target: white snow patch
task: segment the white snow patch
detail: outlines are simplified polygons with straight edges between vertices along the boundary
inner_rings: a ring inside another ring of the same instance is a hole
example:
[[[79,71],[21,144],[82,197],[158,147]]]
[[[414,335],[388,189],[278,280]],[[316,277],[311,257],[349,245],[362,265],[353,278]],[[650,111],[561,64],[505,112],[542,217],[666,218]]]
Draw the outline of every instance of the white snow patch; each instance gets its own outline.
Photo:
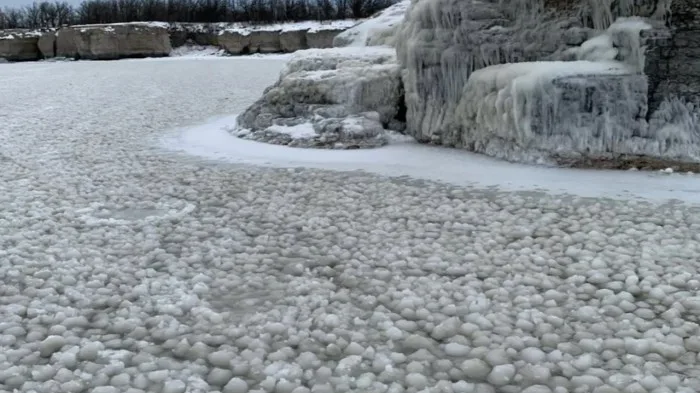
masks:
[[[129,26],[144,27],[161,28],[166,29],[171,25],[166,22],[126,22],[124,23],[95,24],[79,25],[73,25],[69,27],[73,28],[77,28],[82,30],[80,31],[85,31],[82,29],[101,29],[110,28],[116,26]]]
[[[378,149],[338,151],[292,148],[240,139],[226,131],[235,124],[236,115],[220,118],[199,126],[174,132],[164,138],[161,143],[162,147],[209,159],[232,163],[294,168],[314,168],[344,171],[362,170],[386,176],[405,176],[466,186],[494,187],[506,191],[542,191],[559,194],[618,199],[636,198],[647,201],[660,202],[678,200],[700,204],[700,176],[673,175],[643,172],[567,169],[524,165],[506,162],[461,150],[443,148],[402,141]]]
[[[226,33],[236,33],[242,35],[248,35],[256,31],[284,32],[301,31],[307,31],[311,33],[327,30],[344,30],[358,23],[358,20],[336,20],[332,21],[311,21],[282,23],[258,25],[243,23],[228,24],[220,25],[221,29],[219,35]]]
[[[337,36],[334,41],[334,45],[339,46],[345,46],[360,47],[385,44],[389,44],[388,39],[393,36],[394,30],[403,20],[406,12],[411,3],[409,0],[403,0],[383,10],[376,15],[348,29]]]
[[[308,138],[316,136],[316,133],[311,123],[302,123],[294,126],[274,125],[267,128],[267,131],[280,133],[288,135],[294,139],[304,138]]]

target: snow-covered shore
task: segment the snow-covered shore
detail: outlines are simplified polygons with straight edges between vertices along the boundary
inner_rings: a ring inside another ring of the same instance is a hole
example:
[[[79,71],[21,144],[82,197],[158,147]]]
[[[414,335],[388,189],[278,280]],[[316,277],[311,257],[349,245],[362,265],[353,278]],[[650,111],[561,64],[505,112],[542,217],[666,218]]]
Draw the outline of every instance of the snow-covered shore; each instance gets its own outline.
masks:
[[[381,149],[384,159],[359,152],[310,152],[234,139],[216,139],[221,124],[200,125],[207,118],[241,111],[278,77],[283,60],[234,58],[207,60],[40,63],[0,66],[0,207],[0,390],[26,392],[257,392],[449,392],[561,393],[572,392],[697,392],[700,388],[698,372],[700,301],[697,176],[548,170],[499,163],[462,152],[401,143]],[[505,176],[521,186],[498,185]],[[51,86],[62,94],[46,94],[46,86]]]

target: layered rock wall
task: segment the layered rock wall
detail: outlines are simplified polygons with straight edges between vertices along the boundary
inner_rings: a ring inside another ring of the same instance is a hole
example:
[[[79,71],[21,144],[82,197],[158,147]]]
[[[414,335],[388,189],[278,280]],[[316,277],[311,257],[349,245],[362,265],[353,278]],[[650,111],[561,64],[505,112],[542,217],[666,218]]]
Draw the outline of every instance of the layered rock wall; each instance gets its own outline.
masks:
[[[173,48],[190,45],[219,47],[232,55],[242,55],[256,53],[287,53],[310,48],[331,48],[335,36],[357,22],[346,20],[327,23],[320,23],[265,25],[224,24],[142,23],[72,26],[49,31],[0,31],[0,57],[8,61],[26,61],[57,57],[98,60],[105,60],[134,57],[153,57],[168,56]]]
[[[98,60],[110,60],[122,58],[143,57],[161,57],[170,55],[171,46],[166,24],[151,23],[147,24],[135,23],[131,24],[92,25],[80,26],[73,26],[61,29],[56,34],[56,56],[79,59]]]
[[[41,34],[33,31],[17,30],[9,30],[4,32],[0,31],[0,58],[9,61],[25,61],[38,60],[41,56],[38,46],[38,42]]]

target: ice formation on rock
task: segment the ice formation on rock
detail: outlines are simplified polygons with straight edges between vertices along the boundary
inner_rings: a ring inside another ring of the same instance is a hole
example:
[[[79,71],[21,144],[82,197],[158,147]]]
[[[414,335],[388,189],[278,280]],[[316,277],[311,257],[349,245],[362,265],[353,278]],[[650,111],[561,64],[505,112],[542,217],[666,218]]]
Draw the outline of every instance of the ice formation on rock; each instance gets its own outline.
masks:
[[[528,0],[485,1],[415,0],[400,30],[397,49],[402,68],[407,110],[407,133],[421,141],[465,148],[512,160],[557,162],[560,155],[567,156],[567,162],[578,157],[606,157],[627,154],[674,160],[694,161],[700,159],[700,124],[696,107],[689,97],[674,98],[669,88],[659,97],[656,87],[678,77],[666,75],[669,66],[678,66],[666,49],[679,47],[664,42],[683,32],[686,36],[696,29],[700,12],[687,1],[593,1],[576,4]],[[679,10],[684,26],[667,29],[674,7]],[[696,53],[700,51],[700,45],[692,41],[683,43]],[[575,63],[557,63],[558,60],[580,60]],[[697,80],[692,89],[700,93]]]
[[[402,130],[401,111],[402,93],[400,71],[397,63],[394,48],[386,46],[371,47],[350,47],[301,51],[295,54],[282,71],[278,82],[266,90],[262,98],[244,112],[239,118],[239,128],[233,131],[237,136],[265,142],[300,147],[334,148],[338,149],[378,147],[388,142],[387,129]],[[296,132],[301,128],[304,132]]]
[[[376,110],[385,129],[392,119],[405,121],[405,132],[419,141],[463,148],[514,161],[575,165],[596,160],[643,157],[657,163],[700,162],[700,125],[697,98],[700,88],[700,10],[689,0],[593,0],[582,2],[543,0],[413,0],[402,23],[396,23],[396,15],[407,5],[401,2],[373,19],[350,29],[336,39],[336,45],[361,46],[378,42],[395,44],[402,81],[392,79],[399,69],[390,63],[366,68],[366,57],[352,64],[346,60],[325,60],[338,64],[293,75],[287,72],[259,103],[244,114],[241,124],[253,130],[246,136],[287,144],[288,137],[272,139],[270,125],[293,125],[330,117],[337,125],[345,117]],[[314,52],[313,58],[304,60],[302,52],[293,62],[302,68],[324,62],[317,58],[338,56],[338,52]],[[381,103],[367,94],[357,95],[355,87],[363,84],[372,86],[372,94],[383,94]],[[361,56],[367,49],[343,53]],[[324,141],[302,144],[329,146]]]

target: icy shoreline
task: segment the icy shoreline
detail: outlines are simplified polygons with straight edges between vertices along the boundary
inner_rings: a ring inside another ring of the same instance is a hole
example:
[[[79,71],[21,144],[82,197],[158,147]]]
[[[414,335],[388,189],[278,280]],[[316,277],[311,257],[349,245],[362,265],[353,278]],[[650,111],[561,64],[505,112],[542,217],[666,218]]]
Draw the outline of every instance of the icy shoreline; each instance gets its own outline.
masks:
[[[406,176],[464,186],[493,187],[506,191],[547,191],[557,194],[568,194],[585,197],[623,199],[628,198],[660,202],[674,200],[696,203],[700,203],[700,175],[681,173],[671,175],[654,172],[629,172],[541,167],[507,162],[460,150],[424,145],[405,141],[392,143],[388,146],[369,150],[326,150],[296,148],[274,145],[242,139],[230,134],[229,129],[235,128],[237,116],[225,116],[201,125],[172,132],[161,142],[161,146],[205,158],[227,162],[277,167],[330,169],[345,171],[362,170],[388,176]]]

